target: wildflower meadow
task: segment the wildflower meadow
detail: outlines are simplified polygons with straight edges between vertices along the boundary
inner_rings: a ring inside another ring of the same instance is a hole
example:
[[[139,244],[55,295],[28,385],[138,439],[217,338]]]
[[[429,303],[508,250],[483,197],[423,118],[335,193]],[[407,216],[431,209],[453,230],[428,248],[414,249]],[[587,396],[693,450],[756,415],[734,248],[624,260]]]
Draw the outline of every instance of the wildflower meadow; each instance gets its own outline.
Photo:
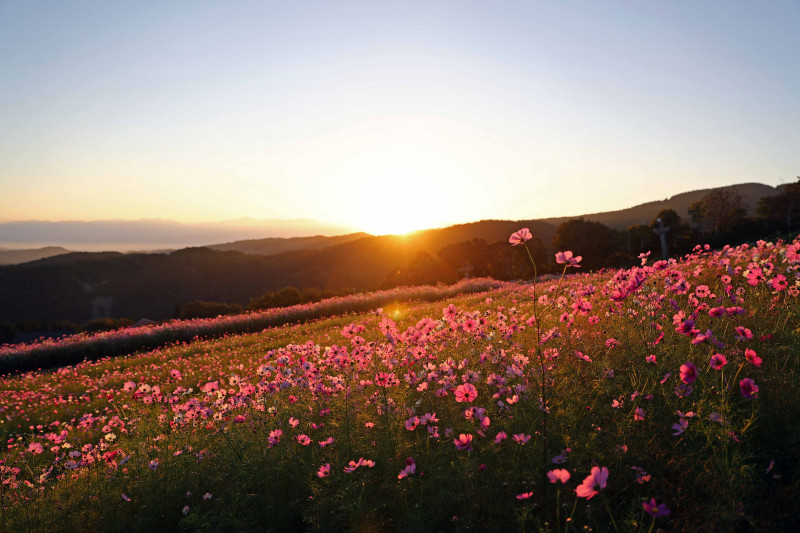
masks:
[[[0,357],[7,373],[0,382],[0,527],[5,531],[783,531],[799,530],[800,468],[800,321],[799,240],[712,249],[704,245],[679,260],[655,260],[643,253],[638,267],[583,273],[582,258],[566,250],[555,255],[563,274],[537,277],[531,258],[531,282],[472,284],[473,290],[440,290],[437,300],[399,291],[391,297],[365,295],[327,305],[324,313],[304,308],[289,317],[236,329],[253,315],[108,334],[99,341],[65,339],[42,346],[6,347]],[[523,228],[508,239],[525,256],[531,232]],[[124,346],[121,339],[148,336],[150,344]],[[204,338],[191,328],[201,326],[211,333]]]

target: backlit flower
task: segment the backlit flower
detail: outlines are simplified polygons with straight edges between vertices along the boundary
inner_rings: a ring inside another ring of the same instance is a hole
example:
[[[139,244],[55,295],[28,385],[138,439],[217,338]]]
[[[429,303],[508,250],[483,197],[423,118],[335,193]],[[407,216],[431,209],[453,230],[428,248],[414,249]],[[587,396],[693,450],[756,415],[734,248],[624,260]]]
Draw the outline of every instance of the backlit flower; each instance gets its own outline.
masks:
[[[525,243],[533,237],[529,229],[530,228],[523,228],[512,234],[509,238],[509,242],[514,246]]]

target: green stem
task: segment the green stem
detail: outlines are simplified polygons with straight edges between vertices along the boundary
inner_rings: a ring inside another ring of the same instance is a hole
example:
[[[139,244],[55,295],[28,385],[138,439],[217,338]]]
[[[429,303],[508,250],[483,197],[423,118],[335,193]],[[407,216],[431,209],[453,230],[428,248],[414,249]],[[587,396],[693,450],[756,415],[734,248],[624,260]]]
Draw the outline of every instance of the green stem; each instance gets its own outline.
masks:
[[[615,531],[618,533],[619,529],[615,521],[609,505],[604,495],[601,492],[601,497],[604,503],[606,509],[608,513]]]

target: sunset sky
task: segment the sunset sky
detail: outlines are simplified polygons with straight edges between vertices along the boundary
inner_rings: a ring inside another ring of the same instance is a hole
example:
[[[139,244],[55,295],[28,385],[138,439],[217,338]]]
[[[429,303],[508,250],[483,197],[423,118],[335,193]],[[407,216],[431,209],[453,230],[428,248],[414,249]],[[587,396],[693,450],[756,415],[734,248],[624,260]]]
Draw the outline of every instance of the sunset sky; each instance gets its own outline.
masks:
[[[496,2],[402,1],[328,2],[76,1],[0,0],[0,222],[16,220],[171,219],[183,222],[217,221],[240,218],[309,218],[379,234],[485,219],[525,219],[613,210],[691,190],[754,181],[773,185],[795,181],[800,172],[800,8],[798,1],[608,1]]]

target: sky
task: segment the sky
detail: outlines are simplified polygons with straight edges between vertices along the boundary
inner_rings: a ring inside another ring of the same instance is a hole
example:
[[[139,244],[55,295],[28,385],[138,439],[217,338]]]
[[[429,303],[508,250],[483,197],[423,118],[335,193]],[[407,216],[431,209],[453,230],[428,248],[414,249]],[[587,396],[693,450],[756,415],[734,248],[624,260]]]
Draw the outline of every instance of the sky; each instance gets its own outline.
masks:
[[[27,220],[169,219],[189,223],[239,219],[307,218],[381,234],[487,219],[527,219],[616,210],[691,190],[753,181],[773,185],[795,181],[800,173],[800,1],[527,1],[203,2],[0,0],[0,222]]]

